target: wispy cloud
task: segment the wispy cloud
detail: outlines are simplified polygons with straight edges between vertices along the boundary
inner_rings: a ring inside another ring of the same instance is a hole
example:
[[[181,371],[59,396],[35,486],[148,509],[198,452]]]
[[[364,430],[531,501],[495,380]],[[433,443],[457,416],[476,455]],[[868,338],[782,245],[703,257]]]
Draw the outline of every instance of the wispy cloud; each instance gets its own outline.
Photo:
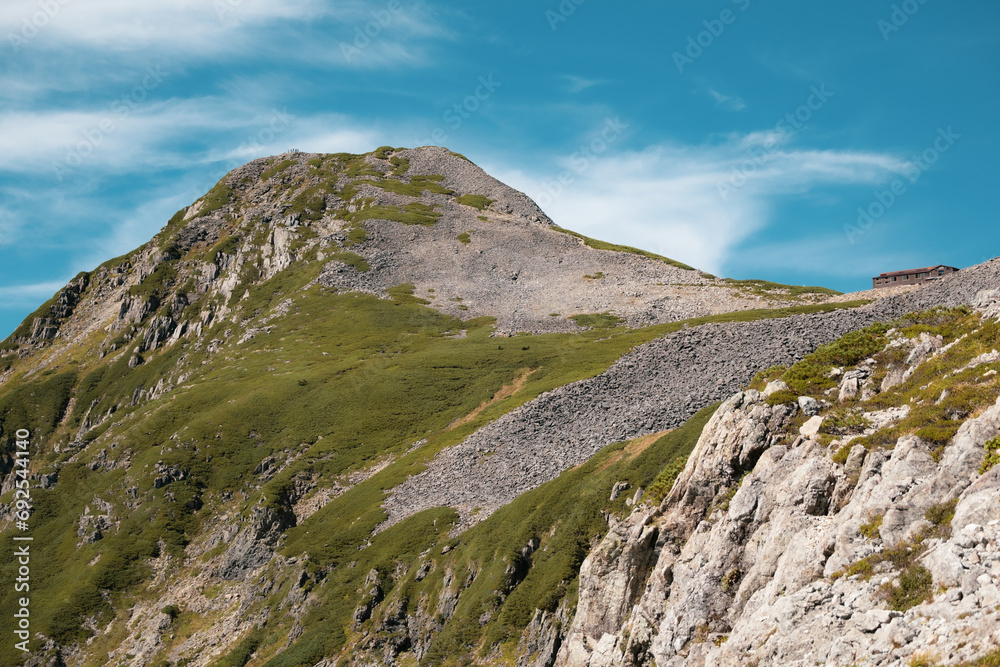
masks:
[[[0,308],[21,308],[34,306],[51,298],[53,294],[65,286],[72,276],[67,276],[65,281],[51,281],[32,284],[5,286],[0,286]]]
[[[748,159],[747,148],[763,140],[767,132],[753,135],[733,136],[720,144],[693,146],[662,144],[641,151],[612,154],[590,161],[583,170],[571,158],[559,165],[570,178],[559,197],[552,198],[550,183],[560,175],[509,171],[503,176],[534,198],[547,202],[546,211],[559,225],[615,242],[648,249],[715,273],[721,272],[741,245],[772,222],[777,205],[787,196],[834,187],[876,184],[904,171],[907,162],[890,155],[863,152],[797,149],[787,145],[770,153],[758,169],[748,174],[745,183],[722,194],[721,188]],[[769,135],[771,140],[788,141],[788,137]]]
[[[50,3],[40,3],[36,0],[8,0],[0,6],[0,34],[27,37],[31,46],[64,47],[80,45],[117,52],[126,52],[150,49],[175,51],[192,50],[204,54],[228,49],[234,46],[233,39],[241,30],[275,21],[305,21],[323,16],[327,11],[320,0],[294,0],[278,3],[260,0],[145,0],[141,3],[128,0],[54,0]]]
[[[137,106],[133,112],[120,105],[89,111],[0,112],[0,126],[17,130],[0,133],[0,171],[48,176],[54,181],[84,169],[91,174],[194,166],[232,160],[243,162],[262,156],[281,153],[291,147],[334,151],[373,148],[380,139],[371,127],[339,114],[316,114],[300,118],[281,108],[259,105],[244,107],[236,99],[207,97],[187,100],[170,100]]]
[[[16,221],[16,219],[6,207],[0,207],[0,247],[7,245],[12,245],[15,241],[17,237],[20,225]]]
[[[575,94],[596,86],[603,85],[609,82],[602,80],[585,78],[573,75],[564,75],[564,89],[568,92]]]
[[[103,109],[88,111],[62,111],[54,110],[0,113],[0,125],[17,130],[0,134],[0,170],[20,173],[47,172],[55,178],[58,164],[71,171],[84,165],[93,170],[139,169],[152,166],[169,167],[197,160],[190,153],[190,144],[186,151],[178,145],[178,138],[191,139],[193,135],[216,130],[229,133],[255,123],[207,98],[193,100],[174,100],[146,104],[133,110],[115,104]]]
[[[708,92],[716,102],[717,106],[725,108],[731,111],[740,111],[746,108],[746,103],[738,96],[727,96],[711,88]]]
[[[364,68],[423,66],[431,62],[425,44],[455,37],[423,2],[391,3],[372,0],[286,0],[282,2],[263,0],[53,0],[47,4],[34,0],[8,0],[0,6],[0,34],[15,53],[37,50],[60,52],[98,51],[104,60],[126,62],[139,53],[143,59],[171,58],[178,62],[203,63],[205,58],[238,58],[250,60],[305,62],[318,65]],[[63,64],[72,70],[72,60]]]

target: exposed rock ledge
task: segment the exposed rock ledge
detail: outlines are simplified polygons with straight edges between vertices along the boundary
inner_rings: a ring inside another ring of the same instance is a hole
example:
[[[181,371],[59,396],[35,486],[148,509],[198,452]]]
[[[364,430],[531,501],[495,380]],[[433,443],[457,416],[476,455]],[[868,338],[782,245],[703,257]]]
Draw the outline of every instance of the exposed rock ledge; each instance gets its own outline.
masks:
[[[939,461],[918,437],[903,437],[892,451],[854,452],[846,467],[837,466],[815,440],[799,438],[793,445],[773,444],[789,408],[768,405],[757,391],[749,391],[730,397],[707,425],[685,470],[660,508],[641,508],[612,530],[582,566],[579,609],[556,661],[556,666],[803,665],[881,665],[901,667],[916,657],[953,664],[974,658],[1000,645],[1000,465],[980,476],[984,443],[1000,434],[1000,402],[964,424]],[[882,549],[897,547],[927,528],[926,510],[957,498],[952,536],[932,539],[918,562],[934,576],[935,597],[904,612],[891,611],[878,591],[896,575],[877,572],[868,582],[859,576],[834,576],[844,568]],[[873,539],[859,534],[861,526],[876,516],[885,517]],[[747,473],[725,511],[717,511],[728,494],[727,489]]]

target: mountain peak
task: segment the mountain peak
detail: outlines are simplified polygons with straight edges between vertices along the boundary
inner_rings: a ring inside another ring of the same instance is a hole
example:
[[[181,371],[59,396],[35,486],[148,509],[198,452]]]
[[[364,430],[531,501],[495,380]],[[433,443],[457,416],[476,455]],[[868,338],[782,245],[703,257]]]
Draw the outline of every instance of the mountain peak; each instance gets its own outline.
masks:
[[[396,291],[460,320],[495,318],[495,335],[580,331],[596,322],[642,326],[738,310],[785,305],[785,301],[703,273],[681,263],[637,249],[596,241],[557,226],[529,197],[490,176],[466,158],[439,146],[409,149],[386,146],[366,154],[292,152],[252,161],[228,174],[205,195],[175,215],[148,244],[80,276],[35,313],[3,345],[3,354],[23,356],[57,342],[82,342],[97,335],[104,354],[141,339],[135,363],[140,363],[142,353],[183,337],[199,337],[206,326],[227,319],[249,328],[277,292],[293,299],[295,290],[316,286],[342,292],[362,292],[388,299]]]

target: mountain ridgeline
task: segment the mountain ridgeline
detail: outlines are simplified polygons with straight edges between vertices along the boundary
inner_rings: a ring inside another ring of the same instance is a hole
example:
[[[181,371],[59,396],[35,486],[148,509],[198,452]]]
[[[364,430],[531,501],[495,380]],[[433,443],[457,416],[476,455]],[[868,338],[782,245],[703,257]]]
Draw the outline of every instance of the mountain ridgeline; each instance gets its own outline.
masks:
[[[568,665],[839,664],[970,664],[989,659],[1000,581],[997,443],[999,261],[966,269],[933,285],[850,300],[830,290],[721,279],[656,254],[594,240],[556,226],[531,200],[445,148],[382,148],[366,155],[289,153],[248,163],[173,217],[148,244],[76,277],[0,344],[0,617],[11,620],[21,607],[16,536],[31,535],[29,651],[0,651],[0,664],[98,666]],[[19,516],[18,481],[29,479],[31,510]]]

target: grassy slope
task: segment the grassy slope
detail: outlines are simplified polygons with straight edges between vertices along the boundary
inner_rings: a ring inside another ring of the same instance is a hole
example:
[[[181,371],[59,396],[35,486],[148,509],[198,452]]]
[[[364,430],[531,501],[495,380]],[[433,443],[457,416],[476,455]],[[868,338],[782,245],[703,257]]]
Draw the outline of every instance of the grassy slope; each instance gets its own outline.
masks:
[[[710,405],[680,428],[657,439],[644,450],[639,441],[610,445],[582,465],[565,472],[556,479],[524,495],[463,535],[453,554],[436,559],[435,575],[451,567],[461,580],[473,567],[482,570],[443,632],[436,637],[428,655],[429,664],[460,664],[463,653],[478,645],[488,652],[498,644],[515,644],[537,609],[554,612],[563,600],[575,607],[578,570],[591,547],[608,531],[604,512],[620,515],[628,511],[625,502],[637,488],[650,489],[663,469],[687,458],[715,407]],[[541,542],[530,560],[521,563],[527,574],[512,590],[507,565],[521,561],[521,548],[534,538]],[[631,487],[615,501],[609,500],[612,487],[623,480]],[[417,599],[422,589],[416,586],[402,591],[401,596]],[[423,591],[436,586],[435,580],[429,576],[423,583]],[[491,592],[511,590],[502,600]],[[484,627],[479,620],[486,613],[492,618]]]
[[[406,451],[414,441],[427,437],[429,443],[327,506],[290,534],[286,554],[308,552],[315,566],[329,568],[344,561],[385,517],[380,507],[383,491],[415,472],[441,448],[457,443],[480,426],[546,390],[599,373],[630,348],[684,325],[678,323],[634,331],[623,327],[582,333],[493,339],[488,321],[459,322],[409,300],[386,301],[363,295],[333,295],[314,289],[302,295],[277,332],[259,336],[238,349],[231,343],[212,359],[188,350],[183,364],[194,375],[168,396],[137,408],[127,406],[137,387],[150,387],[174,368],[184,351],[178,346],[157,353],[136,369],[128,369],[129,349],[107,365],[44,377],[0,396],[8,418],[45,433],[61,422],[45,450],[35,454],[44,471],[69,458],[65,448],[93,400],[95,415],[118,406],[113,425],[95,430],[102,436],[74,462],[63,464],[57,488],[35,492],[37,510],[32,523],[39,554],[32,578],[41,591],[61,590],[61,595],[40,595],[35,610],[37,628],[65,640],[81,637],[79,617],[106,608],[98,591],[112,591],[112,601],[121,603],[147,574],[141,559],[158,554],[157,541],[178,556],[225,490],[246,489],[241,508],[247,511],[261,495],[278,499],[283,483],[301,469],[331,478],[369,465],[378,458]],[[96,543],[76,548],[75,520],[95,495],[114,503],[116,516],[126,517],[121,529]],[[446,432],[445,427],[489,398],[524,369],[535,369],[521,393],[494,405],[462,427]],[[302,286],[281,275],[252,294],[246,306],[265,311]],[[252,472],[262,459],[286,450],[304,455],[261,491]],[[114,443],[111,456],[132,455],[129,470],[91,473],[87,467],[99,448]],[[188,479],[154,490],[154,463],[185,467]],[[793,311],[763,311],[699,320],[748,319],[786,314]],[[124,488],[137,488],[142,504],[132,511],[123,505]],[[76,409],[63,416],[68,388],[75,384]],[[196,496],[204,500],[205,510],[191,510],[186,504]],[[38,396],[48,407],[25,405],[25,396]],[[463,328],[469,330],[466,339],[449,337]],[[0,611],[6,613],[14,601],[7,596]],[[338,535],[320,543],[316,535]]]
[[[725,279],[727,285],[738,288],[741,292],[745,292],[752,296],[760,296],[765,298],[789,300],[793,300],[806,295],[832,296],[842,294],[829,288],[814,286],[799,286],[787,285],[761,280],[743,280]]]
[[[653,259],[657,259],[675,267],[687,270],[695,270],[694,268],[677,261],[651,252],[628,246],[614,244],[591,238],[576,232],[556,226],[552,226],[554,230],[574,236],[583,240],[586,245],[595,249],[629,253],[638,255]]]

